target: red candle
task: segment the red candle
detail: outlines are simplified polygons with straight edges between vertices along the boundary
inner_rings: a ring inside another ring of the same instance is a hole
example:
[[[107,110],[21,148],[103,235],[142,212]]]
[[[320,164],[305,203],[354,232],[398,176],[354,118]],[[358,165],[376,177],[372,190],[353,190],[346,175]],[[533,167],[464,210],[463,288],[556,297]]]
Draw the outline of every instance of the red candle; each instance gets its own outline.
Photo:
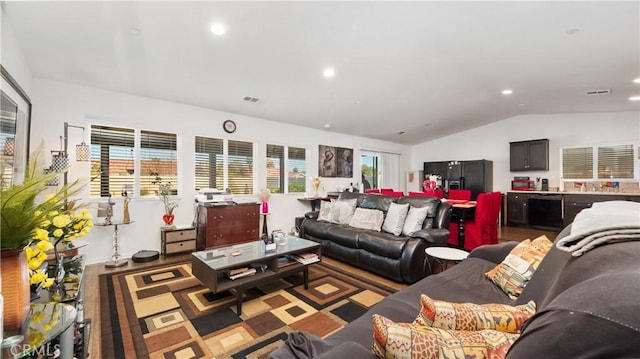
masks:
[[[262,205],[262,213],[264,214],[269,213],[268,202],[263,202]]]

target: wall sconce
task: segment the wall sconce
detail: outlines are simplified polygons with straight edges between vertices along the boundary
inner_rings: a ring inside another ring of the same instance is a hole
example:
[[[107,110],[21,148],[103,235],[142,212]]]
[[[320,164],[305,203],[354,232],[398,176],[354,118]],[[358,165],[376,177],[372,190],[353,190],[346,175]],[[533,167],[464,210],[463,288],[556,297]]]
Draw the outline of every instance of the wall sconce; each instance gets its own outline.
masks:
[[[14,155],[15,147],[15,138],[11,137],[10,137],[5,140],[4,153],[7,156],[12,156]]]

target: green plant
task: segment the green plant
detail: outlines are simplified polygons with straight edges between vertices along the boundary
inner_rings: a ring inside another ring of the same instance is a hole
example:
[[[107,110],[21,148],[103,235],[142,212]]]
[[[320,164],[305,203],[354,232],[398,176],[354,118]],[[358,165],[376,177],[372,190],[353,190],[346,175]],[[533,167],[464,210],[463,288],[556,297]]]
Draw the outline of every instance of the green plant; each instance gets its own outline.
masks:
[[[40,162],[42,151],[42,143],[31,156],[26,168],[23,182],[19,184],[0,183],[1,188],[0,193],[0,249],[5,250],[11,250],[23,248],[32,243],[34,239],[34,231],[46,220],[50,212],[65,209],[69,199],[79,193],[83,186],[76,180],[55,190],[43,200],[39,201],[42,194],[51,188],[45,184],[65,171],[46,174],[42,173],[44,167]]]

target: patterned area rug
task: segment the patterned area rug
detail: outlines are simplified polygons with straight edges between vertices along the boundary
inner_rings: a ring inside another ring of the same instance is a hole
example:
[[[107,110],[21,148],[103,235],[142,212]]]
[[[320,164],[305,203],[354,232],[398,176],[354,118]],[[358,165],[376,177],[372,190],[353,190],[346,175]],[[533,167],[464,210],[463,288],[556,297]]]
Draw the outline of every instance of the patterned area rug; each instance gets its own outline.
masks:
[[[300,329],[323,337],[341,328],[364,313],[370,307],[396,290],[321,263],[309,267],[309,290],[304,289],[302,274],[266,283],[245,293],[241,315],[236,314],[235,295],[229,292],[213,294],[191,274],[191,262],[119,273],[100,275],[102,358],[266,358],[269,353],[281,345],[289,332]]]

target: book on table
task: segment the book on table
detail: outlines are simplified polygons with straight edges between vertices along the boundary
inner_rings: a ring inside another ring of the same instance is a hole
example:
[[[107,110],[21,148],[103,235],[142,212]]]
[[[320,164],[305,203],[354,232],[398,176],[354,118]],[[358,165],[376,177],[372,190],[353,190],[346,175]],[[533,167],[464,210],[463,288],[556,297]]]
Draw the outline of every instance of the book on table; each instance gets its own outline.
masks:
[[[256,269],[254,268],[242,267],[244,268],[240,268],[228,269],[226,272],[229,278],[232,280],[249,276],[257,274],[256,273]]]
[[[278,257],[278,268],[281,268],[289,266],[295,264],[299,263],[297,260],[288,256]]]
[[[303,264],[309,264],[317,262],[320,260],[317,254],[316,253],[312,253],[308,252],[310,253],[299,253],[291,254],[290,257]]]

